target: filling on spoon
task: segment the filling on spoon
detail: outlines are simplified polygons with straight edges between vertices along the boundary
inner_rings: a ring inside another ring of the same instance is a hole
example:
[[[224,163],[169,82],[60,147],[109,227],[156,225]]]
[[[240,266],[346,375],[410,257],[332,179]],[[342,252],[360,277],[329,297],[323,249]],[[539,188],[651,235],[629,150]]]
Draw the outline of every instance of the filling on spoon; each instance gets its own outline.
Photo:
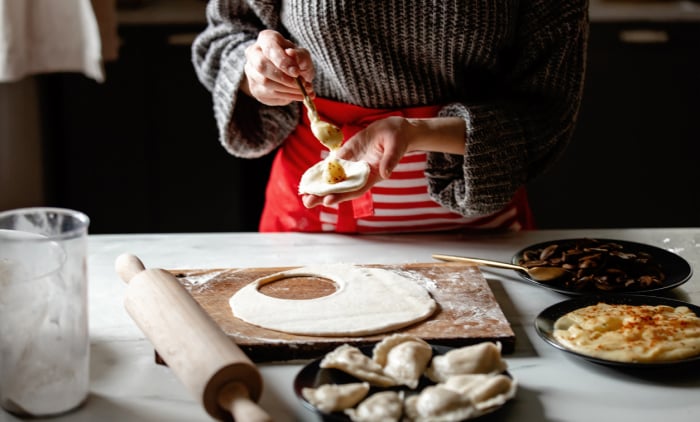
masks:
[[[309,110],[308,114],[311,124],[311,129],[315,137],[330,150],[334,150],[340,147],[343,141],[343,135],[340,128],[327,122],[320,120],[317,114]]]
[[[334,153],[343,143],[343,133],[338,127],[328,122],[321,120],[312,101],[306,94],[301,78],[296,78],[304,97],[303,103],[306,107],[312,133],[321,143],[329,149],[330,153],[327,158],[308,169],[301,178],[299,188],[299,194],[307,193],[317,195],[323,195],[353,191],[361,188],[367,181],[370,173],[369,166],[366,162],[353,162],[337,158]]]
[[[309,118],[312,132],[316,138],[332,152],[341,146],[343,139],[342,131],[336,126],[321,120],[315,110],[307,105],[307,114]],[[347,179],[346,173],[340,161],[332,153],[327,161],[327,165],[323,172],[324,180],[330,184],[335,184],[343,181]]]

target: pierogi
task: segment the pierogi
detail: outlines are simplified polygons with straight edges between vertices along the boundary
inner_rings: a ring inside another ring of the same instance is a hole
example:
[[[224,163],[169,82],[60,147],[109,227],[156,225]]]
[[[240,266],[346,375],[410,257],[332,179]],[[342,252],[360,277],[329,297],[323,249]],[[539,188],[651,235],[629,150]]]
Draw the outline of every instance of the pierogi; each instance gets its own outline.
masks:
[[[515,395],[517,388],[517,383],[508,376],[500,374],[465,374],[450,376],[446,382],[427,387],[418,394],[407,398],[405,404],[406,419],[416,422],[449,421],[459,421],[483,415],[501,406]]]
[[[501,347],[500,343],[485,342],[474,345],[451,350],[445,354],[434,358],[426,373],[429,378],[436,382],[443,382],[453,375],[472,374],[495,374],[503,372],[507,369],[507,365],[501,356]]]
[[[306,400],[320,410],[327,413],[344,410],[352,407],[364,399],[369,391],[370,387],[368,383],[364,382],[360,383],[351,383],[339,385],[335,384],[326,384],[316,388],[306,388],[302,389],[302,395]]]
[[[479,416],[491,412],[516,395],[517,383],[505,371],[507,365],[500,355],[501,347],[496,343],[484,343],[453,349],[442,355],[433,356],[433,348],[422,339],[408,334],[394,334],[385,338],[372,349],[372,356],[367,356],[357,347],[347,344],[343,344],[327,354],[321,361],[319,367],[326,369],[332,368],[346,373],[371,386],[372,390],[366,398],[355,406],[349,406],[342,410],[354,422],[369,421],[428,421],[454,422]],[[434,380],[433,386],[428,379],[429,374]],[[337,391],[332,386],[328,391]]]
[[[672,361],[700,355],[700,318],[686,306],[609,304],[599,303],[569,312],[555,321],[553,337],[570,350],[592,357],[621,362],[634,362],[647,363]]]
[[[366,355],[359,348],[346,344],[338,347],[324,357],[320,363],[320,367],[326,369],[338,369],[359,379],[371,383],[372,385],[385,387],[390,386],[397,385],[397,381],[388,375],[384,374],[382,366]]]
[[[384,422],[399,421],[403,412],[403,391],[396,391],[388,390],[375,393],[364,400],[355,408],[345,409],[344,413],[354,422],[375,422],[380,421]]]
[[[419,338],[408,335],[395,334],[385,339],[376,345],[373,351],[373,360],[382,367],[384,373],[395,380],[397,384],[406,385],[414,390],[418,385],[420,378],[426,369],[433,355],[431,346],[426,342]]]

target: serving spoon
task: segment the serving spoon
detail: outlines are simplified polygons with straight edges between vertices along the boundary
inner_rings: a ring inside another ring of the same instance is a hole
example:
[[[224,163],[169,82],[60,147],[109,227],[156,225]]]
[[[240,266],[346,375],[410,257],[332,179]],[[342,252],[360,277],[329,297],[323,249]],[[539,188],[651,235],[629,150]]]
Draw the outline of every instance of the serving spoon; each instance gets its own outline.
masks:
[[[541,282],[546,282],[554,280],[566,275],[569,271],[560,267],[542,266],[533,267],[529,268],[513,264],[477,258],[473,258],[449,255],[433,254],[432,257],[437,260],[456,262],[462,262],[480,265],[513,270],[527,274],[533,280]]]
[[[303,80],[297,76],[296,81],[304,97],[303,103],[307,108],[307,115],[309,119],[312,132],[317,139],[325,146],[332,151],[340,147],[343,141],[343,135],[341,129],[330,123],[321,120],[314,103],[305,90]]]

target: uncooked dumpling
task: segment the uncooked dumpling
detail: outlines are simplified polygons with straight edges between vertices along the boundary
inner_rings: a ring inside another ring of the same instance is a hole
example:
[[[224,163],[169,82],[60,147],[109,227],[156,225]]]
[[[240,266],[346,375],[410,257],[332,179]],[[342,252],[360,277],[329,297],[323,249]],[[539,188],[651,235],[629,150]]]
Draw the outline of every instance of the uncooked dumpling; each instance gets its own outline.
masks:
[[[508,400],[515,396],[517,386],[515,381],[505,375],[481,374],[452,375],[446,382],[425,388],[420,394],[408,398],[405,405],[406,413],[413,421],[428,422],[436,421],[445,422],[455,422],[470,418],[475,418],[491,411],[501,406]]]
[[[391,377],[384,374],[382,366],[364,354],[357,347],[346,344],[345,343],[323,357],[320,363],[320,368],[331,368],[338,369],[359,379],[371,383],[372,385],[384,387],[396,385],[396,381]]]
[[[454,391],[465,394],[487,381],[492,376],[485,374],[464,374],[462,375],[454,375],[449,377],[442,385]]]
[[[328,413],[344,410],[353,407],[358,403],[365,398],[370,388],[369,383],[363,382],[361,383],[337,384],[324,384],[317,388],[302,388],[302,395],[308,402],[323,412]]]
[[[406,399],[405,406],[406,415],[414,422],[458,422],[472,417],[476,410],[468,396],[447,388],[442,383],[424,388],[420,394],[412,396]]]
[[[480,374],[497,374],[506,370],[507,366],[506,362],[501,358],[501,347],[500,343],[485,342],[479,344],[451,350],[445,354],[433,358],[431,365],[426,372],[426,375],[435,382],[443,382],[453,375],[482,373]]]
[[[310,194],[322,196],[334,193],[352,192],[361,189],[367,182],[370,172],[368,163],[364,161],[350,161],[338,158],[331,152],[327,158],[317,163],[308,169],[302,176],[298,188],[299,194]],[[323,174],[328,171],[328,163],[334,160],[337,160],[340,164],[345,173],[346,179],[337,183],[328,183],[326,174]]]
[[[395,334],[384,339],[374,347],[373,354],[373,360],[383,367],[383,373],[397,380],[397,384],[405,385],[413,389],[417,387],[421,376],[425,371],[432,357],[432,349],[430,345],[423,340],[414,336],[403,334]]]
[[[517,384],[513,379],[505,375],[468,374],[466,375],[455,375],[450,377],[443,385],[447,388],[468,396],[480,413],[486,411],[499,407],[516,394]]]
[[[516,383],[510,378],[504,375],[491,376],[483,383],[475,387],[468,393],[479,411],[489,410],[493,408],[499,407],[515,395],[516,387]]]
[[[346,409],[345,412],[353,422],[394,422],[399,421],[403,412],[403,392],[391,391],[383,391],[374,394],[365,399],[355,409]]]

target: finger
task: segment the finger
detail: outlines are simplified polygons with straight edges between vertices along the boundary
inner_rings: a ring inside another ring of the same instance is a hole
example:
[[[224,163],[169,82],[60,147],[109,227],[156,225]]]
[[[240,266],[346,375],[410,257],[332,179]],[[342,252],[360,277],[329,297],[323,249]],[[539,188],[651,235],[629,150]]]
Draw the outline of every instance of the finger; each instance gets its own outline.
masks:
[[[299,93],[287,93],[276,91],[263,85],[254,84],[249,82],[248,85],[248,89],[251,96],[252,96],[262,103],[268,105],[273,106],[286,105],[292,102],[301,101]]]
[[[315,68],[312,61],[310,52],[306,49],[302,48],[289,48],[285,50],[287,55],[295,60],[297,64],[300,73],[296,76],[301,76],[303,80],[310,83],[315,77]]]
[[[304,89],[307,95],[313,100],[316,96],[312,83],[302,78],[301,77],[301,81],[304,87]],[[303,95],[301,91],[299,90],[298,83],[297,84],[295,80],[295,90],[299,92],[303,100]]]
[[[327,195],[322,198],[324,206],[332,206],[339,203],[361,197],[371,189],[380,179],[378,175],[371,173],[367,181],[363,187],[355,191]]]
[[[249,93],[262,102],[268,105],[285,105],[292,101],[302,101],[303,98],[297,86],[289,86],[279,82],[273,78],[267,76],[264,69],[257,65],[255,59],[246,63],[245,70]]]
[[[338,203],[354,199],[363,195],[371,188],[370,184],[366,184],[362,189],[356,191],[344,193],[338,193],[336,194],[332,193],[324,196],[320,196],[309,194],[302,195],[302,201],[305,207],[312,208],[319,205],[332,206]]]
[[[389,179],[393,171],[398,164],[400,160],[400,155],[395,151],[391,149],[385,151],[385,154],[381,158],[379,165],[379,173],[383,179]]]
[[[258,41],[263,54],[272,64],[292,80],[299,75],[299,67],[297,63],[296,57],[290,57],[286,51],[291,48],[295,48],[295,44],[281,36],[277,31],[262,31],[258,38]]]
[[[323,197],[321,197],[314,195],[309,194],[306,194],[302,195],[302,201],[305,207],[308,208],[312,208],[322,204],[323,202]]]
[[[295,94],[282,94],[274,92],[262,91],[258,91],[251,89],[251,95],[255,98],[261,103],[270,106],[285,106],[291,103],[300,101]]]
[[[277,95],[286,96],[299,101],[303,99],[301,92],[297,86],[291,87],[280,83],[263,75],[252,74],[252,75],[248,77],[251,90],[261,95]]]
[[[355,161],[359,159],[364,151],[366,142],[363,139],[363,137],[366,132],[362,130],[346,140],[336,152],[336,156],[346,160]]]
[[[257,82],[263,84],[267,83],[268,80],[277,84],[285,86],[290,92],[295,84],[295,80],[284,73],[269,60],[267,59],[259,48],[254,48],[246,53],[246,74]]]
[[[381,155],[379,161],[379,173],[382,178],[386,179],[390,178],[393,171],[402,158],[405,152],[405,147],[399,138],[397,138],[397,134],[393,132],[386,133],[377,134],[381,137]]]

